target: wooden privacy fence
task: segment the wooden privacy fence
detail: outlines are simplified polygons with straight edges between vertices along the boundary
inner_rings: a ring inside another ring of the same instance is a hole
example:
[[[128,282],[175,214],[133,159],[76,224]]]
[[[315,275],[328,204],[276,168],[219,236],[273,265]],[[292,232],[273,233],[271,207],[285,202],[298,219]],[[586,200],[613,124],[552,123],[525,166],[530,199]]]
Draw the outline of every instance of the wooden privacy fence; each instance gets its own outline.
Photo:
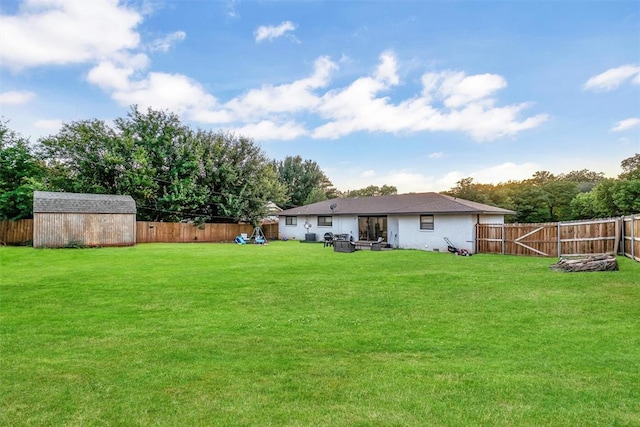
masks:
[[[14,245],[31,245],[33,238],[33,219],[22,219],[15,221],[0,221],[0,244],[7,245],[5,244]]]
[[[158,242],[177,243],[202,242],[233,242],[235,237],[244,233],[251,236],[255,228],[249,224],[228,224],[206,223],[199,226],[191,223],[180,223],[148,222],[138,221],[137,226],[136,237],[137,243],[154,243]],[[261,226],[263,233],[268,240],[276,239],[278,236],[278,223],[268,223]]]
[[[627,217],[622,217],[622,241],[621,248],[624,255],[633,259],[636,261],[640,261],[640,215],[632,215]]]
[[[640,262],[640,215],[632,215],[628,217],[551,223],[523,224],[476,224],[476,253],[495,253],[519,255],[548,256],[553,257],[611,253],[616,254],[621,253]]]
[[[235,237],[245,232],[250,237],[255,227],[248,224],[204,224],[200,227],[190,223],[173,223],[136,221],[136,243],[149,243],[158,242],[177,243],[200,242],[233,242]],[[24,219],[16,221],[0,221],[0,244],[21,245],[29,245],[33,240],[33,219]],[[266,223],[261,226],[263,233],[268,240],[278,239],[278,222]]]

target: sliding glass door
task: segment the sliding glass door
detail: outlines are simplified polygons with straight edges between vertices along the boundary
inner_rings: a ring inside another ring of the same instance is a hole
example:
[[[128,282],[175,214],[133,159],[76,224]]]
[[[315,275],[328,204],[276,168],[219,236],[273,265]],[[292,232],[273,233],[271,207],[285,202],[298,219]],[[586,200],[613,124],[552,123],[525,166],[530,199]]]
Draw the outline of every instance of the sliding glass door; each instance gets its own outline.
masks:
[[[358,218],[358,240],[364,240],[375,241],[382,237],[383,241],[387,241],[387,216],[363,216]]]

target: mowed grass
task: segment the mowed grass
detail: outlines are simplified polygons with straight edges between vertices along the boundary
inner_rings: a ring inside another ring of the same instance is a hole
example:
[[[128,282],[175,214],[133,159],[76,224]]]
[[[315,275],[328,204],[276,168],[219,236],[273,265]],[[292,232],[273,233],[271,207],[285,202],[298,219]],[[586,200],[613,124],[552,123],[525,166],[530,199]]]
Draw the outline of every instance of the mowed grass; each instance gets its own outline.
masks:
[[[315,243],[273,242],[266,246],[219,244],[152,244],[123,248],[40,250],[0,247],[0,377],[0,425],[76,426],[219,425],[284,426],[531,426],[640,425],[640,264],[619,257],[620,272],[566,273],[548,271],[555,259],[490,255],[467,257],[407,250],[336,253]]]

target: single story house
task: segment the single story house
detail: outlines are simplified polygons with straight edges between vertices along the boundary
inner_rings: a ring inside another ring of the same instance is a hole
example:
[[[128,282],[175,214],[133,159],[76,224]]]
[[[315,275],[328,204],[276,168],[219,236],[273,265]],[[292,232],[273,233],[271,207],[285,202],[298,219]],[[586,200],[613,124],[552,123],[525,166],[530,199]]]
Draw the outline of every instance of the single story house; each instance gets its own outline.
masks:
[[[332,199],[282,211],[279,216],[279,233],[281,238],[305,240],[306,235],[315,234],[314,240],[322,240],[325,233],[341,234],[355,241],[374,241],[381,238],[393,248],[416,249],[446,252],[448,247],[445,237],[453,242],[456,247],[475,252],[475,225],[481,223],[504,223],[504,215],[515,214],[513,211],[432,192],[408,194]]]
[[[74,245],[89,246],[127,246],[136,244],[136,204],[131,196],[56,192],[35,191],[33,202],[34,222],[33,233],[33,247],[62,247]]]

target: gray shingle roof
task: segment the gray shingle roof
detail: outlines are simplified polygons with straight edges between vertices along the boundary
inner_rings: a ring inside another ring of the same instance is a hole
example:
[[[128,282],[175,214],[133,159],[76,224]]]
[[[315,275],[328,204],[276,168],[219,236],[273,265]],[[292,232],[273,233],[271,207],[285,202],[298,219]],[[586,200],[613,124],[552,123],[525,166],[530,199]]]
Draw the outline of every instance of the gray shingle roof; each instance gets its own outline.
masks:
[[[350,198],[337,198],[282,211],[280,215],[285,216],[308,215],[343,215],[356,214],[360,215],[419,214],[516,214],[513,211],[432,192],[427,193],[418,193],[394,195]],[[336,205],[333,211],[330,206],[334,204]]]
[[[74,193],[35,191],[34,198],[33,209],[34,213],[103,213],[136,214],[136,206],[135,202],[131,196]]]

